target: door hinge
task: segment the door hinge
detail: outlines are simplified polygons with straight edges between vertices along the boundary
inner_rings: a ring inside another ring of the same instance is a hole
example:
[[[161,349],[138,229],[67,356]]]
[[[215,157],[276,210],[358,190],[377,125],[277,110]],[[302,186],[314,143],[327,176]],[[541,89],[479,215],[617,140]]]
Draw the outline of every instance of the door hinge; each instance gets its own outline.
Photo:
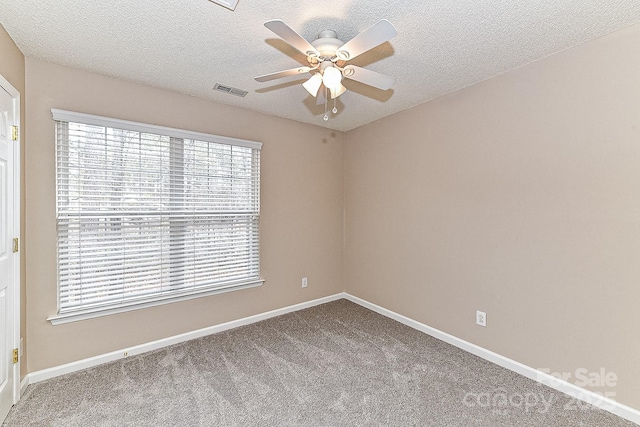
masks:
[[[14,348],[16,349],[13,349],[13,364],[18,363],[19,359],[19,352],[18,348]]]
[[[11,137],[13,141],[17,141],[18,139],[18,126],[11,126]]]
[[[13,252],[16,253],[19,251],[19,240],[18,238],[14,238],[13,241]]]

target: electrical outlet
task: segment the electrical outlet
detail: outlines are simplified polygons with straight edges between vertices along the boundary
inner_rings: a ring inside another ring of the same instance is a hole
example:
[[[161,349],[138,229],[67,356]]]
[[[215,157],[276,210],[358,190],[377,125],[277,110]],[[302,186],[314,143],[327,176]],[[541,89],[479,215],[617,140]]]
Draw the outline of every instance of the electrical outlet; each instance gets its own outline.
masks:
[[[306,288],[308,284],[308,281],[306,277],[305,277],[303,278],[302,279],[302,288]]]
[[[484,312],[480,311],[476,311],[476,323],[481,326],[486,327],[487,323],[487,314]]]

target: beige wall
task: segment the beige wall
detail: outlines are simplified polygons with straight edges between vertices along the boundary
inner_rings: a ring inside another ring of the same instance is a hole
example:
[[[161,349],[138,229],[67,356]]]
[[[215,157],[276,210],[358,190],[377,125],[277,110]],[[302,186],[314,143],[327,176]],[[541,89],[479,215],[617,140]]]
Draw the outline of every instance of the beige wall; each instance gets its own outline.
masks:
[[[20,335],[25,338],[25,355],[27,346],[26,337],[26,265],[24,240],[26,223],[25,218],[25,203],[24,178],[25,168],[24,157],[25,129],[25,58],[3,27],[0,24],[0,74],[21,94],[20,117],[21,128],[20,137],[22,150],[21,159],[21,183],[20,187],[21,197],[21,234],[20,238],[22,249],[20,254],[21,262],[21,284],[20,288],[21,308],[21,328]],[[27,374],[26,356],[21,359],[21,377]]]
[[[617,388],[591,387],[596,392],[614,391],[619,402],[640,408],[640,183],[640,28],[639,24],[441,98],[349,132],[345,146],[345,206],[346,214],[345,285],[348,292],[530,366],[574,374],[577,368],[618,374]],[[487,311],[488,327],[475,326],[475,310]]]
[[[31,372],[263,312],[337,293],[343,290],[342,269],[343,225],[343,134],[316,127],[174,93],[26,58],[28,141],[26,154],[27,170],[27,253],[29,273],[27,287],[27,332],[29,339],[28,368]],[[239,291],[63,325],[53,326],[45,319],[56,312],[56,253],[54,131],[50,108],[58,108],[263,142],[261,157],[261,269],[266,282],[262,287]],[[308,277],[309,288],[301,289],[301,277]]]
[[[25,85],[25,81],[24,70],[25,70],[24,57],[4,28],[0,24],[0,74],[14,86],[23,95]]]

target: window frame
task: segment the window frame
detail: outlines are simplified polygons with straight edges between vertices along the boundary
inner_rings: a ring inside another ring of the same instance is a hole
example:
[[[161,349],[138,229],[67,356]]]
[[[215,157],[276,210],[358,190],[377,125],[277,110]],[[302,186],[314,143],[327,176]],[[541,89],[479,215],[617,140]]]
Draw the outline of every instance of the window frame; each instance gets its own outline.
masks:
[[[57,286],[56,298],[58,307],[57,313],[47,319],[54,325],[97,317],[206,296],[237,290],[261,286],[265,281],[260,275],[259,235],[260,197],[260,164],[259,153],[263,144],[259,142],[173,128],[63,110],[51,109],[52,117],[55,122],[70,122],[136,132],[168,137],[172,140],[192,140],[196,142],[208,142],[252,149],[257,151],[257,172],[252,173],[252,178],[258,181],[252,184],[252,191],[257,191],[257,228],[255,232],[258,243],[258,250],[253,261],[257,263],[258,277],[227,283],[213,287],[199,287],[177,291],[173,291],[169,294],[161,293],[138,300],[126,301],[115,304],[69,310],[61,313],[60,309],[61,297],[61,289],[59,277],[60,263],[59,253],[55,254],[58,273],[56,278]],[[56,195],[59,195],[58,162],[58,145],[56,139]],[[59,240],[59,206],[56,200],[56,233]],[[172,180],[174,175],[169,175]]]

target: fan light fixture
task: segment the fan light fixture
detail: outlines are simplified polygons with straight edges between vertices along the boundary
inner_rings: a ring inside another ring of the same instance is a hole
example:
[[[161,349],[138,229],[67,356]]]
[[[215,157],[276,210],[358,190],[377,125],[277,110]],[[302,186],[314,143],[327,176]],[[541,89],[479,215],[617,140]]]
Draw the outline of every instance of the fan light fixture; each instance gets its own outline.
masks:
[[[332,100],[345,92],[346,88],[341,84],[342,78],[342,74],[340,70],[331,65],[320,68],[321,71],[311,76],[306,82],[302,84],[309,94],[314,97],[317,97],[320,88],[323,84],[330,91]]]

